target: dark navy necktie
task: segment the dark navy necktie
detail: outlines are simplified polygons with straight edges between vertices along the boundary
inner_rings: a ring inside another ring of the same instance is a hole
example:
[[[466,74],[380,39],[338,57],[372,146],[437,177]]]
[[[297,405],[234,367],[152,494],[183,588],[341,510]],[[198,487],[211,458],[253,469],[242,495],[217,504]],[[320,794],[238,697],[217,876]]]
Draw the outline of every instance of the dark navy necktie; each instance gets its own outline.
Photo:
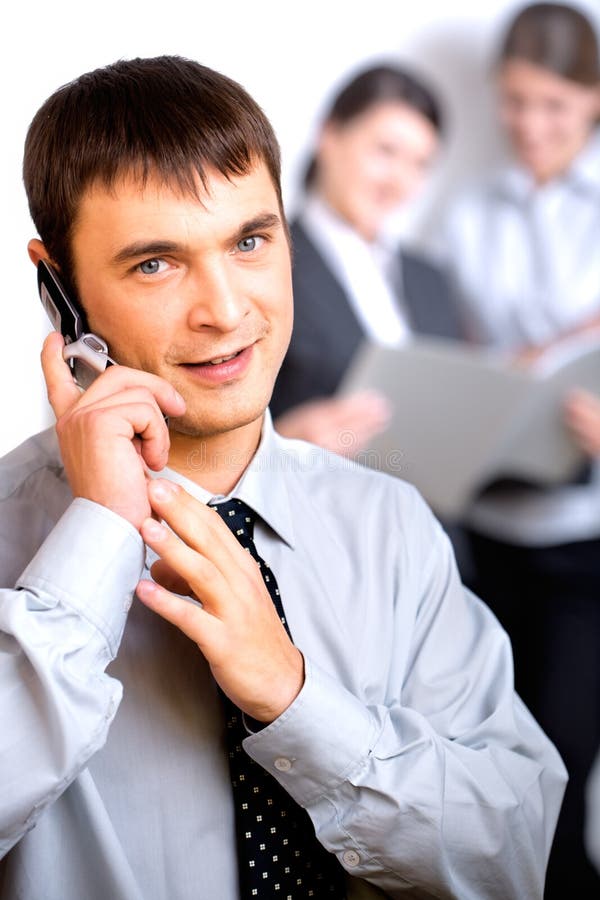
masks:
[[[248,756],[242,746],[243,739],[248,736],[241,711],[222,693],[226,719],[226,734],[235,810],[238,862],[241,898],[280,898],[284,900],[299,900],[303,898],[325,898],[341,900],[345,899],[344,872],[336,857],[325,850],[317,839],[309,816],[265,769]],[[213,505],[243,547],[249,551],[260,567],[263,579],[287,633],[291,638],[275,578],[269,567],[259,556],[253,540],[253,532],[256,514],[239,499]]]

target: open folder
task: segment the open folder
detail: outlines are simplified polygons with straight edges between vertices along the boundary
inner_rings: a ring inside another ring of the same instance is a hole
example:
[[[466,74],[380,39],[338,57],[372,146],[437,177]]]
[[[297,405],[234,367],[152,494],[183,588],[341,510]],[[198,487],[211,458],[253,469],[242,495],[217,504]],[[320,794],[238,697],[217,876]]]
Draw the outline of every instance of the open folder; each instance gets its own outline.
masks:
[[[340,387],[341,395],[365,388],[377,389],[390,400],[394,413],[386,432],[373,439],[369,447],[357,454],[360,463],[397,475],[414,484],[440,517],[459,518],[481,489],[499,479],[509,478],[537,485],[556,484],[573,478],[586,460],[563,423],[563,402],[570,388],[582,387],[600,395],[600,335],[562,342],[561,348],[546,352],[531,368],[517,368],[499,354],[454,341],[432,338],[417,338],[397,349],[365,343],[358,351]]]

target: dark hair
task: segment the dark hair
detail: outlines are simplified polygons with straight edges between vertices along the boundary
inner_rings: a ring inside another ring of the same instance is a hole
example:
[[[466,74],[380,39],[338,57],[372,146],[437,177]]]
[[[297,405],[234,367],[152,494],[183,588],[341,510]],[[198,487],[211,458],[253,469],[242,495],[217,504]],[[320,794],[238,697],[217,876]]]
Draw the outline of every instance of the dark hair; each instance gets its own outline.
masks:
[[[522,60],[545,69],[561,77],[585,86],[594,86],[600,82],[600,62],[598,42],[593,25],[582,12],[568,5],[549,3],[537,3],[525,7],[514,17],[509,25],[498,55],[499,64],[515,59]]]
[[[207,168],[213,167],[226,177],[247,174],[258,159],[266,164],[282,207],[279,146],[271,125],[260,107],[238,83],[192,60],[176,56],[121,61],[85,74],[57,90],[40,108],[29,127],[25,144],[23,175],[32,218],[48,252],[72,288],[71,238],[82,194],[96,180],[110,188],[120,176],[131,173],[144,182],[152,175],[184,192],[196,193],[196,175],[205,186]]]
[[[438,132],[442,131],[443,124],[441,108],[439,102],[430,88],[414,75],[402,68],[390,65],[379,65],[362,71],[347,82],[334,99],[323,122],[342,125],[347,123],[381,102],[397,102],[402,103],[417,111],[429,121]],[[304,178],[305,187],[310,187],[316,178],[318,161],[313,156],[308,165]]]

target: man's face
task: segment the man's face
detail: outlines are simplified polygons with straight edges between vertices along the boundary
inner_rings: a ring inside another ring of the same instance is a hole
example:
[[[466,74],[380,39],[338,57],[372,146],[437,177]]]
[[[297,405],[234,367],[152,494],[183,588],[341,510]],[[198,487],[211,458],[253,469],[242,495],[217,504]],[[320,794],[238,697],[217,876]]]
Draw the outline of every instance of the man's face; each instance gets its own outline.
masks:
[[[91,328],[108,342],[109,352],[118,363],[157,374],[172,384],[186,400],[186,414],[169,423],[178,432],[204,437],[228,431],[258,419],[270,400],[273,384],[289,342],[292,324],[292,300],[290,252],[277,195],[266,166],[260,163],[247,176],[227,178],[209,170],[206,191],[200,185],[198,198],[178,192],[150,178],[144,188],[136,178],[123,178],[111,189],[94,184],[82,198],[73,233],[74,279]]]

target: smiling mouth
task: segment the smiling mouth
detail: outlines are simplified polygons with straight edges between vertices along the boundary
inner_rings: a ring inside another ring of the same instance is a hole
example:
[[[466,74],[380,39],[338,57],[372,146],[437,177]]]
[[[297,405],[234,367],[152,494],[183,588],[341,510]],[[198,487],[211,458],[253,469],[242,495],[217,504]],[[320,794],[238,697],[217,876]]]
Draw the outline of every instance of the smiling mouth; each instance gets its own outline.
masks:
[[[203,366],[207,367],[212,366],[217,366],[229,362],[239,356],[246,348],[242,348],[242,349],[228,355],[213,358],[205,361],[192,363],[186,363],[183,365],[197,367]]]

